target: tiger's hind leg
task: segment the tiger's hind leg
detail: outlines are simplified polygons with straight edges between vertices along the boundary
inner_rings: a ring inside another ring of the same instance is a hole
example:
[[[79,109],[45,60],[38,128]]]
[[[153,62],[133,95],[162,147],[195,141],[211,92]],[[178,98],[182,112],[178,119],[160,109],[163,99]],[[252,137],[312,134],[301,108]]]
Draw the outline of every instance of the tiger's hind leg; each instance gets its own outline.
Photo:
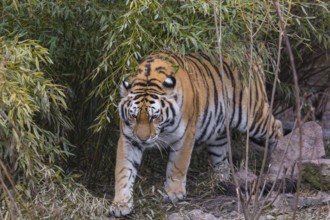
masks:
[[[275,119],[273,115],[268,115],[268,117],[263,118],[258,122],[259,121],[254,122],[255,127],[253,125],[250,129],[250,138],[257,144],[265,146],[265,144],[268,137],[268,144],[269,152],[270,152],[276,147],[277,143],[277,142],[283,135],[282,122],[276,119]],[[270,123],[270,127],[268,123],[268,121]]]
[[[214,174],[216,181],[221,182],[225,182],[229,181],[230,177],[230,168],[228,163],[227,146],[228,143],[226,133],[225,133],[216,138],[217,139],[213,142],[208,144],[207,149],[208,147],[208,153],[210,157],[213,168]]]

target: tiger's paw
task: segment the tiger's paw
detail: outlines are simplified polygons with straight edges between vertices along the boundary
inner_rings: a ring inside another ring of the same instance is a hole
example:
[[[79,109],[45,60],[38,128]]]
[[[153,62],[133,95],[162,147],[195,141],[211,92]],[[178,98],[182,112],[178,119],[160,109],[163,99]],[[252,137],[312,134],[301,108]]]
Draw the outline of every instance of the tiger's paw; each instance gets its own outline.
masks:
[[[184,200],[186,196],[183,192],[167,192],[167,194],[163,196],[163,201],[167,203],[176,203],[176,202]]]
[[[163,198],[163,201],[166,202],[171,202],[173,203],[184,200],[186,196],[185,184],[177,182],[168,182],[170,183],[165,183],[165,189],[166,193]]]
[[[111,216],[120,217],[127,215],[133,210],[133,202],[113,202],[111,206],[110,207],[110,214]]]

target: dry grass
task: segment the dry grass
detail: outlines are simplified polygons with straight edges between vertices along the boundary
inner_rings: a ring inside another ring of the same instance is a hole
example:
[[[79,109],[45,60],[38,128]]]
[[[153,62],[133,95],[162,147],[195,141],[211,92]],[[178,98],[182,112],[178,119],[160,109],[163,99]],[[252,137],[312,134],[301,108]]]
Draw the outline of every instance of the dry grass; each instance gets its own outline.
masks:
[[[133,213],[130,215],[120,219],[165,219],[172,213],[180,213],[184,214],[193,209],[201,209],[206,212],[210,212],[220,217],[228,216],[231,211],[237,211],[237,199],[233,185],[219,185],[213,177],[211,166],[209,162],[207,152],[203,149],[194,151],[187,179],[187,200],[176,204],[163,203],[163,187],[165,179],[165,169],[167,161],[167,153],[154,150],[146,152],[143,162],[140,168],[134,190],[135,206]],[[94,184],[90,184],[89,190],[84,186],[77,183],[69,178],[63,181],[65,184],[57,184],[44,182],[35,188],[33,201],[16,201],[20,212],[22,212],[16,218],[20,219],[109,219],[108,210],[114,194],[114,172],[112,169],[106,176],[103,171],[96,176]],[[327,205],[316,206],[312,209],[298,209],[297,215],[297,219],[304,219],[317,216],[321,219],[325,218],[330,209]],[[238,153],[245,150],[239,148],[241,141],[235,141],[235,163],[239,166],[240,158],[246,158]],[[300,196],[313,196],[319,192],[304,184]],[[270,208],[263,211],[264,215],[268,214],[276,216],[284,214],[278,210]],[[5,218],[10,215],[4,205],[4,201],[1,201],[1,216],[5,219],[16,219],[14,218]],[[259,163],[251,151],[250,161],[253,161],[250,166],[253,171],[254,165]],[[315,209],[315,214],[310,211]],[[285,216],[290,217],[287,213]]]
[[[145,157],[141,166],[139,172],[135,185],[134,192],[135,206],[132,214],[126,217],[119,219],[166,219],[171,213],[181,213],[183,215],[194,209],[201,209],[206,212],[210,212],[216,216],[226,218],[231,211],[238,211],[237,199],[234,184],[221,185],[213,178],[211,166],[209,162],[207,152],[201,149],[194,151],[187,178],[187,197],[185,201],[176,204],[166,203],[162,201],[164,192],[163,188],[165,179],[165,169],[168,155],[165,151],[161,153],[157,150],[146,152]],[[330,210],[328,206],[323,204],[312,208],[316,212],[311,214],[311,209],[303,208],[299,208],[297,212],[297,219],[306,219],[306,217],[317,216],[324,219],[325,214]],[[108,199],[112,200],[114,193],[114,181],[106,183],[99,188],[106,194]],[[285,216],[280,210],[269,208],[262,211],[262,215],[267,215],[278,216],[283,215],[290,219],[293,213],[285,213]],[[304,184],[302,186],[301,197],[309,197],[314,196],[319,192]],[[243,149],[239,148],[241,141],[234,141],[235,164],[240,165],[240,159],[245,157],[239,154]],[[251,170],[255,170],[258,160],[262,159],[262,154],[260,158],[253,153],[259,154],[261,152],[251,151],[250,159],[251,163],[250,166]],[[243,218],[243,213],[240,217]]]

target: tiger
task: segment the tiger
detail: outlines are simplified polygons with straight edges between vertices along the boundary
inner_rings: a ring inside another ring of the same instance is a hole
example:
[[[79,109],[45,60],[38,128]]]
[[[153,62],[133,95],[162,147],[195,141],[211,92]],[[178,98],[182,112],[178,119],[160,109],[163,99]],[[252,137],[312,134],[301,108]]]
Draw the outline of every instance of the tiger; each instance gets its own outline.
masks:
[[[250,71],[253,79],[248,86],[237,67],[231,69],[231,59],[223,57],[221,63],[218,55],[199,51],[181,56],[169,51],[159,51],[141,60],[136,69],[136,73],[121,83],[120,90],[121,100],[118,105],[118,109],[120,120],[120,134],[117,148],[115,174],[115,193],[113,201],[110,207],[110,214],[117,217],[128,215],[133,209],[133,186],[144,151],[159,145],[168,146],[169,156],[166,171],[164,201],[175,202],[185,199],[187,173],[192,153],[195,146],[206,145],[212,166],[216,170],[222,167],[223,181],[228,181],[230,171],[228,167],[227,148],[226,116],[230,127],[243,132],[248,132],[250,138],[263,141],[268,137],[270,149],[276,145],[277,141],[283,134],[281,121],[275,119],[271,111],[267,98],[262,67],[258,62]]]

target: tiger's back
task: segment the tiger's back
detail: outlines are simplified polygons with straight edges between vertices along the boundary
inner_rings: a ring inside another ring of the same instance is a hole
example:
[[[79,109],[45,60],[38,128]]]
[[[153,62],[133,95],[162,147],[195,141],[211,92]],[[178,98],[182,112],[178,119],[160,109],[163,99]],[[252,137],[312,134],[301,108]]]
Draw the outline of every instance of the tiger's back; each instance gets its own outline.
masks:
[[[127,81],[123,82],[121,93],[123,97],[119,105],[119,112],[121,120],[121,134],[118,143],[116,171],[116,194],[110,211],[116,216],[126,215],[133,209],[132,188],[138,168],[142,158],[143,150],[154,146],[169,147],[169,160],[167,166],[165,188],[166,194],[165,199],[173,202],[184,199],[185,195],[186,176],[190,161],[192,150],[195,145],[206,144],[214,169],[222,171],[223,180],[228,180],[229,176],[227,157],[227,138],[225,126],[226,115],[228,115],[229,125],[243,132],[249,131],[249,136],[258,140],[265,140],[268,136],[270,145],[274,146],[278,138],[282,136],[282,123],[274,118],[269,107],[264,86],[262,69],[259,63],[254,66],[249,89],[248,84],[243,81],[241,76],[237,69],[231,69],[228,60],[224,60],[222,72],[217,57],[203,53],[186,55],[182,58],[166,51],[149,56],[140,63],[137,73]]]
[[[186,64],[187,74],[196,81],[191,85],[191,91],[195,86],[196,93],[196,97],[200,100],[198,104],[195,108],[199,110],[199,121],[197,131],[196,144],[206,143],[213,139],[219,134],[225,133],[225,116],[227,112],[230,127],[235,128],[243,132],[249,131],[249,135],[257,139],[264,139],[268,136],[273,146],[277,139],[282,136],[281,122],[275,119],[270,111],[265,89],[263,71],[262,66],[256,62],[252,72],[251,71],[250,90],[248,87],[248,83],[242,74],[236,69],[230,69],[230,60],[223,58],[223,65],[224,73],[222,73],[218,59],[212,55],[207,55],[203,53],[198,55],[194,54],[190,54],[184,57],[184,61]],[[267,122],[269,122],[270,129],[267,128]],[[229,104],[225,107],[225,100]],[[181,77],[178,75],[177,79]]]

